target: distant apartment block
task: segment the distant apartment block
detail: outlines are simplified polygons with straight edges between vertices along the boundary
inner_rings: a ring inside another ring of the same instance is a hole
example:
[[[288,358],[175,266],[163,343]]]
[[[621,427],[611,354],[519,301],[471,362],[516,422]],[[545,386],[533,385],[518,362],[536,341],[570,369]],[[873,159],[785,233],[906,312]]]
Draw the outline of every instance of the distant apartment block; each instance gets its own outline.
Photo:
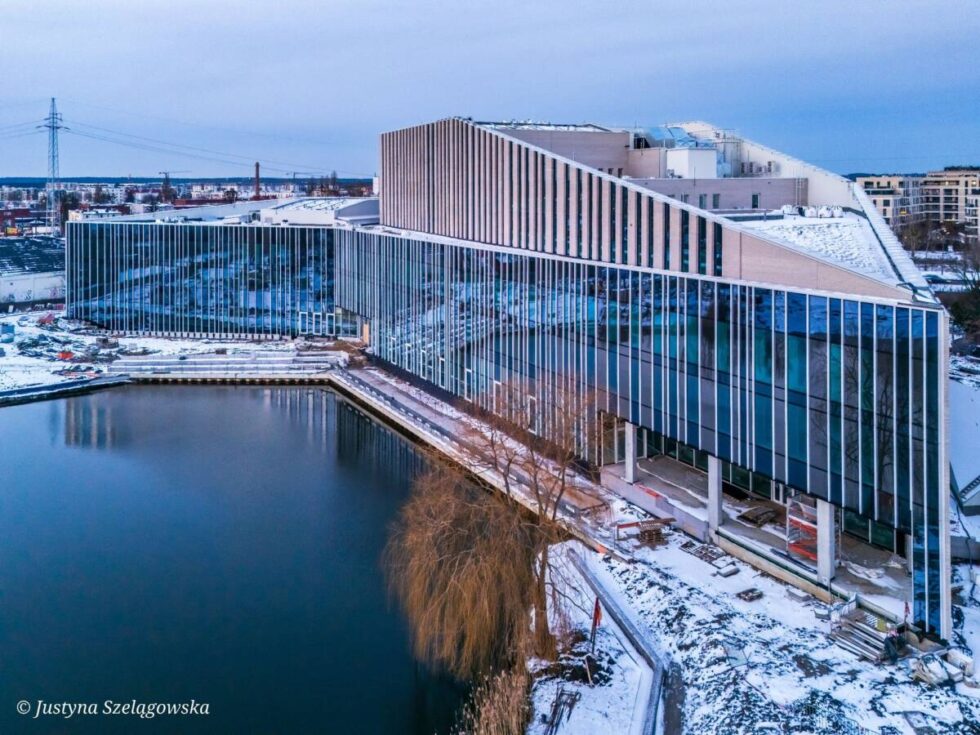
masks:
[[[930,172],[924,178],[921,186],[924,218],[937,225],[944,223],[961,223],[964,228],[964,233],[969,241],[978,242],[978,200],[980,200],[980,168],[976,167],[960,168],[950,167],[943,170]]]
[[[894,231],[899,232],[905,227],[922,222],[925,218],[922,194],[922,185],[924,177],[915,175],[901,174],[876,175],[857,177],[857,183],[871,199],[873,204],[886,222]]]

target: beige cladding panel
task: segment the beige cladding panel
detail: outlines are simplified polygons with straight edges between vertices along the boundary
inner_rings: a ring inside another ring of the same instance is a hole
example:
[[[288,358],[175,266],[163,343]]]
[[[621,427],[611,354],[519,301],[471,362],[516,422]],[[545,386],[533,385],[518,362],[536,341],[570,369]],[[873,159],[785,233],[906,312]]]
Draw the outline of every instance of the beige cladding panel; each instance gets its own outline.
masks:
[[[652,261],[653,231],[650,215],[653,209],[653,203],[648,197],[643,197],[640,201],[640,209],[638,213],[639,223],[639,239],[640,245],[637,257],[640,265],[649,265]]]
[[[545,236],[544,251],[550,253],[554,252],[556,213],[557,197],[556,184],[556,159],[549,157],[544,161],[545,189],[545,198],[544,211],[545,217],[544,230]]]
[[[643,207],[641,202],[634,191],[628,189],[628,198],[629,254],[628,263],[635,265],[642,265],[643,235],[643,221],[642,217]]]
[[[582,173],[580,169],[567,167],[570,209],[566,218],[569,240],[568,248],[569,254],[580,256],[579,245],[581,238],[580,225],[582,213],[581,208],[581,195],[580,184]]]
[[[611,190],[613,185],[609,180],[603,179],[599,179],[598,184],[598,192],[597,229],[600,244],[599,259],[606,262],[611,262],[611,243],[609,239],[609,203],[611,199]]]
[[[653,209],[653,234],[652,245],[653,249],[652,260],[653,267],[663,268],[664,238],[664,211],[665,205],[661,202],[656,201],[652,199],[648,199],[649,204]]]
[[[581,243],[581,250],[583,257],[590,257],[592,237],[591,230],[591,179],[590,174],[586,171],[582,171],[579,185],[581,192],[580,196],[581,202],[580,237]]]
[[[670,242],[669,265],[669,270],[680,270],[681,262],[681,232],[680,211],[678,207],[669,206],[669,224]]]
[[[667,149],[663,148],[630,149],[627,154],[627,166],[624,174],[634,178],[661,178],[665,176],[666,170],[664,163],[665,153]]]
[[[637,180],[634,183],[667,196],[678,199],[685,197],[690,204],[700,206],[700,197],[704,197],[704,209],[751,209],[754,194],[759,196],[759,209],[777,209],[787,204],[807,204],[807,181],[803,179],[747,178],[715,179],[677,179]]]
[[[562,131],[509,129],[501,132],[529,144],[552,152],[557,155],[593,168],[616,171],[620,169],[626,170],[628,163],[627,153],[629,148],[630,134],[626,132],[614,131],[605,132],[597,131]]]
[[[567,164],[555,162],[556,174],[555,179],[556,183],[555,252],[562,254],[568,254],[566,245],[569,237],[567,226],[568,208],[568,199],[569,193],[567,185]]]
[[[725,271],[725,276],[750,281],[779,284],[780,286],[858,294],[886,298],[907,298],[907,293],[826,263],[804,254],[795,252],[742,233],[740,247],[740,267],[737,272]],[[726,238],[724,256],[727,264],[729,242]]]

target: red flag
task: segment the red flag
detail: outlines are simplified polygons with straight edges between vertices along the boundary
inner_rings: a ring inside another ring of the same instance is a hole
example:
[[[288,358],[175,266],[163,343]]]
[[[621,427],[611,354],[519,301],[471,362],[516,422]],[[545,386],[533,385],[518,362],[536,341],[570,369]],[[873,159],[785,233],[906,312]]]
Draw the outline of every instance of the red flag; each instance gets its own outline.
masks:
[[[600,604],[598,598],[596,598],[594,608],[592,619],[592,624],[590,637],[592,650],[594,653],[595,637],[597,628],[601,621],[602,615]]]

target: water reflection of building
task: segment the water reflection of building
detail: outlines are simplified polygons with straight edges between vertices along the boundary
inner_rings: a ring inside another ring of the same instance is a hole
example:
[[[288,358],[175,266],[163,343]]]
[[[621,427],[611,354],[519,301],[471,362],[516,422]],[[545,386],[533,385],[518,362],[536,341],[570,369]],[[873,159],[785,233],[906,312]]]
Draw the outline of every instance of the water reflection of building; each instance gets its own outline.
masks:
[[[421,468],[424,460],[421,453],[393,430],[372,420],[348,401],[328,389],[267,388],[262,390],[265,410],[279,412],[290,424],[304,428],[307,445],[354,464],[362,456],[403,477],[413,477]]]
[[[71,399],[64,402],[64,438],[66,446],[100,449],[109,449],[117,444],[117,430],[113,420],[112,400],[100,401],[98,394],[80,399]]]

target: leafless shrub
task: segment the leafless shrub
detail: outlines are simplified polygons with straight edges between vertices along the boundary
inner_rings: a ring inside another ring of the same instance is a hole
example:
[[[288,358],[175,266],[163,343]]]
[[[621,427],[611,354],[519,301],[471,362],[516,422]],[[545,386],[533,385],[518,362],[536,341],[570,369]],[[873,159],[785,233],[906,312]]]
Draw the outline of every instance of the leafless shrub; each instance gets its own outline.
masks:
[[[486,679],[474,690],[471,700],[462,713],[460,722],[455,731],[455,735],[523,735],[530,713],[528,694],[530,683],[529,676],[524,666],[520,665],[512,669],[500,672]]]
[[[508,667],[525,656],[532,586],[532,547],[519,513],[501,497],[469,483],[458,469],[434,459],[429,470],[416,480],[412,495],[393,529],[384,555],[390,588],[407,613],[416,655],[422,660],[445,668],[460,678],[474,678],[498,668]]]

